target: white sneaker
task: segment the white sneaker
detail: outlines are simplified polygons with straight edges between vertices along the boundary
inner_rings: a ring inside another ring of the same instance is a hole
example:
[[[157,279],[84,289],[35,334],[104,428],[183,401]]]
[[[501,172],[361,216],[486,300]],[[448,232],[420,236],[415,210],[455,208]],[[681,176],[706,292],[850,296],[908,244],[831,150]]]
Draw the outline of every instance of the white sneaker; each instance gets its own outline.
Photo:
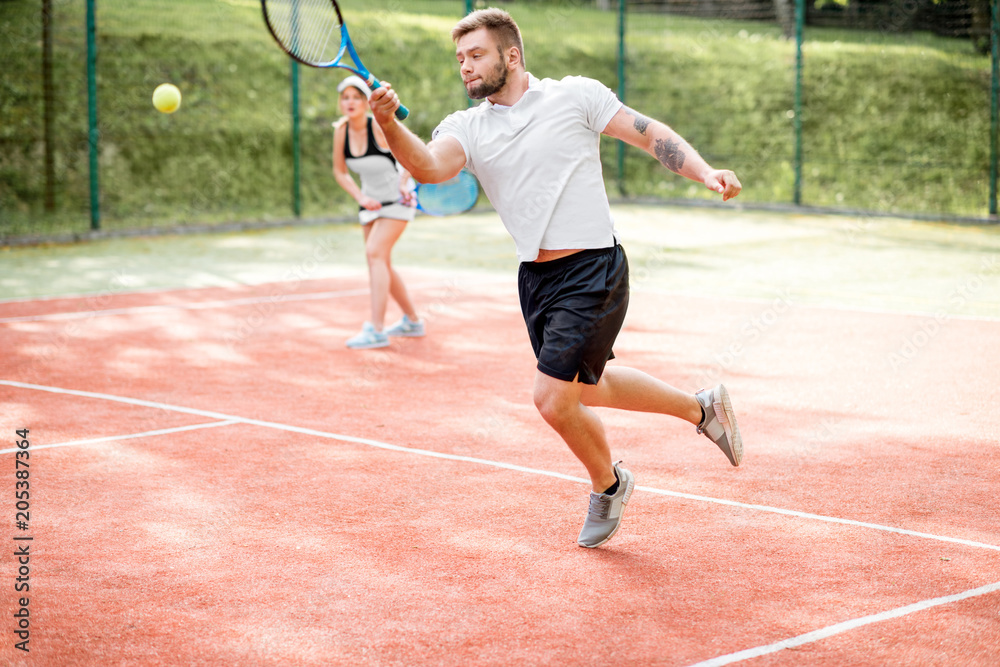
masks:
[[[706,415],[697,429],[697,433],[705,435],[715,443],[725,454],[733,466],[739,466],[743,457],[743,445],[739,429],[728,392],[721,383],[711,390],[701,390],[695,395]]]
[[[619,485],[617,491],[612,495],[591,492],[588,512],[584,525],[578,538],[578,545],[587,548],[595,548],[605,543],[616,533],[620,526],[626,506],[634,489],[635,482],[633,474],[629,471],[621,467],[621,460],[614,465]]]
[[[425,334],[425,327],[423,322],[419,320],[415,321],[410,319],[405,313],[401,319],[385,331],[388,336],[409,337],[423,337]]]
[[[380,348],[389,346],[388,336],[384,332],[376,331],[373,325],[369,322],[365,322],[360,333],[347,340],[346,344],[348,348],[355,349],[363,349]]]

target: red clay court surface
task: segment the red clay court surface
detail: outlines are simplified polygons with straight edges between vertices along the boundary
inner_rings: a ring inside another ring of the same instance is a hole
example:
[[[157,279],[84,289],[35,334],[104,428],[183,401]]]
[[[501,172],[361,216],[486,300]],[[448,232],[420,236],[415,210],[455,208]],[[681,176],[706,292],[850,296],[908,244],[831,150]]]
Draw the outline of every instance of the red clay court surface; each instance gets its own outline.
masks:
[[[637,486],[620,533],[600,550],[581,549],[574,543],[588,503],[582,468],[534,410],[530,394],[534,368],[511,280],[421,271],[407,273],[429,326],[427,338],[396,341],[386,350],[351,352],[342,346],[367,314],[367,290],[362,278],[223,288],[0,302],[3,457],[0,497],[7,498],[2,665],[40,665],[984,665],[1000,665],[1000,513],[997,509],[999,322],[952,318],[932,328],[927,317],[636,291],[614,363],[640,368],[689,391],[721,378],[734,396],[747,458],[738,470],[692,426],[662,416],[601,410],[615,454],[636,474]],[[15,523],[15,430],[30,429],[30,526],[20,531]],[[18,650],[15,547],[30,543],[30,654]]]

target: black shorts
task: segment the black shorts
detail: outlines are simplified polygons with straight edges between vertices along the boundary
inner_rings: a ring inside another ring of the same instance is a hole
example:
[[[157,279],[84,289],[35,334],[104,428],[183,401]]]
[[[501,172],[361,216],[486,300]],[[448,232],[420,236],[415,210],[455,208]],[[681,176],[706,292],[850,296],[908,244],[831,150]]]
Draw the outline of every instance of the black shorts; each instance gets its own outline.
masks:
[[[582,251],[566,257],[546,262],[526,262],[519,264],[518,283],[521,308],[537,362],[538,371],[563,381],[572,381],[578,377],[581,383],[596,385],[608,360],[614,358],[612,347],[624,321],[629,297],[627,257],[620,245],[607,248]]]

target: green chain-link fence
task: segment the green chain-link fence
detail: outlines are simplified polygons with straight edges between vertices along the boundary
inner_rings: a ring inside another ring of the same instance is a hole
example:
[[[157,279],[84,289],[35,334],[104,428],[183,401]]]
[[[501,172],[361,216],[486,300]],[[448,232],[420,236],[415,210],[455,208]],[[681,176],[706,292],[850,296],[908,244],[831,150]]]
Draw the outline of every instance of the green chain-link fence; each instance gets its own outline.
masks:
[[[714,165],[736,170],[745,186],[740,202],[995,221],[996,87],[997,0],[812,0],[796,5],[795,0],[634,0],[621,7],[613,0],[513,1],[497,3],[515,15],[525,36],[527,68],[539,77],[593,76],[618,91],[629,105],[676,128]],[[335,88],[343,72],[295,68],[269,39],[256,0],[0,0],[0,238],[81,234],[96,226],[106,230],[350,216],[354,207],[331,177],[331,123],[339,116]],[[343,4],[355,43],[375,74],[392,82],[413,112],[406,124],[426,139],[441,117],[468,104],[459,79],[449,30],[472,3],[465,0],[346,0]],[[641,152],[605,139],[602,147],[610,194],[647,200],[711,200],[711,192],[669,173]],[[154,110],[149,97],[162,81],[177,84],[185,96],[180,110],[168,116]],[[88,70],[88,13],[92,20],[93,68]]]

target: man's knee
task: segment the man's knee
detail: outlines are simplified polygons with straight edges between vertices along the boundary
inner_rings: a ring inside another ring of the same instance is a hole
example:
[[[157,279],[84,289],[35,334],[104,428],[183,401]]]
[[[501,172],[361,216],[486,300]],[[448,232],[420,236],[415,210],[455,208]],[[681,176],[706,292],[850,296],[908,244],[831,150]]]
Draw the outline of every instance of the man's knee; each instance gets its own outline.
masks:
[[[545,421],[553,426],[557,426],[566,420],[571,419],[573,410],[580,405],[579,388],[575,383],[560,380],[546,376],[540,375],[534,386],[534,403],[538,411]]]

